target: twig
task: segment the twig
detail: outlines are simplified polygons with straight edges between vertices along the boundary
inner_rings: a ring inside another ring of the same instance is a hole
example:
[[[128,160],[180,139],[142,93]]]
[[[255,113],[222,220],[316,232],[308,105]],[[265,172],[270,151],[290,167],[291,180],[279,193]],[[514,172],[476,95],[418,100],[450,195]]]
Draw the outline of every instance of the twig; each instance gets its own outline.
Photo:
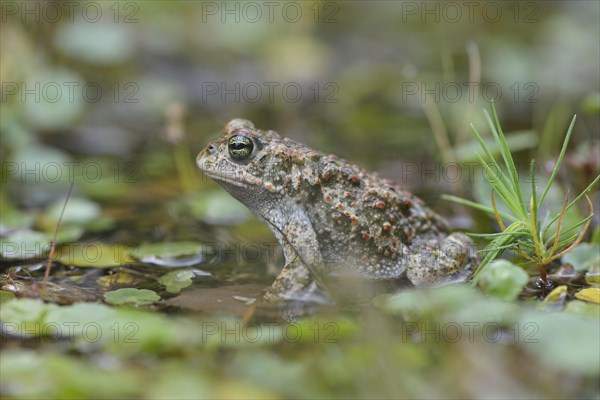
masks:
[[[56,225],[55,230],[51,244],[48,260],[45,271],[44,278],[42,285],[41,290],[45,290],[46,285],[48,280],[53,260],[54,260],[54,256],[56,244],[56,240],[60,224],[62,220],[66,206],[70,197],[74,184],[74,179],[71,184],[68,192],[62,209],[58,220]]]

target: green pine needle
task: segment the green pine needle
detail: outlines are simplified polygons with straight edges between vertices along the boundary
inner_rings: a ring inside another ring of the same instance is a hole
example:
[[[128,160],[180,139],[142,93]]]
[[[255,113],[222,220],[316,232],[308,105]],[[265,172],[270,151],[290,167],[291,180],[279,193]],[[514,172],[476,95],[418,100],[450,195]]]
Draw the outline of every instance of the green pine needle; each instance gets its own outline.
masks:
[[[502,255],[505,250],[513,249],[525,259],[534,262],[543,269],[553,259],[568,251],[581,240],[589,225],[592,215],[591,211],[589,216],[567,227],[562,225],[563,217],[569,209],[585,196],[600,179],[600,175],[593,180],[587,188],[568,204],[560,214],[547,221],[547,215],[540,219],[539,212],[558,172],[566,152],[576,119],[574,115],[566,135],[557,162],[541,195],[539,197],[535,183],[535,162],[531,159],[530,172],[532,198],[526,200],[523,196],[515,163],[497,115],[494,103],[491,104],[492,115],[484,111],[486,121],[502,158],[503,169],[497,161],[485,141],[472,123],[471,130],[479,143],[487,160],[477,153],[475,154],[487,176],[486,182],[508,208],[509,212],[503,212],[484,204],[450,195],[443,196],[445,199],[480,210],[497,219],[511,223],[502,232],[477,234],[469,232],[469,236],[483,238],[492,240],[483,251],[485,256],[474,274],[473,284],[477,282],[478,275],[493,261]],[[559,229],[558,237],[550,231]],[[575,232],[583,226],[580,233]]]

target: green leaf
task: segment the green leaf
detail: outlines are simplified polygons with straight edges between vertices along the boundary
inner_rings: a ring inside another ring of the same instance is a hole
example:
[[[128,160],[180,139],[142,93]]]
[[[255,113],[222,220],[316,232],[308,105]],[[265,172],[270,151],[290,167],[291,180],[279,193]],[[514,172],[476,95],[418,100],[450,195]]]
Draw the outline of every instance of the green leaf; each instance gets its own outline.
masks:
[[[192,284],[192,279],[195,275],[193,271],[189,270],[183,270],[181,271],[173,271],[168,273],[164,275],[159,278],[158,282],[166,287],[167,292],[172,293],[179,293],[182,289],[187,287]]]
[[[478,284],[484,291],[492,296],[509,301],[516,299],[528,281],[529,277],[527,273],[520,267],[506,260],[496,260],[489,265],[479,276]]]
[[[0,380],[4,395],[10,393],[9,397],[28,398],[133,398],[143,384],[144,378],[132,368],[124,368],[119,365],[110,368],[106,368],[98,363],[91,363],[67,353],[63,354],[50,351],[42,353],[38,350],[12,348],[0,356],[0,368],[2,372]],[[31,379],[31,372],[36,370],[36,379]]]
[[[517,173],[517,169],[514,163],[513,158],[507,143],[497,115],[494,103],[493,102],[491,107],[496,129],[492,129],[492,130],[502,147],[501,153],[512,181],[512,189],[514,192],[514,196],[517,200],[520,206],[519,210],[525,215],[527,209],[526,209],[520,187],[518,174]],[[485,113],[491,128],[494,127],[486,111]]]
[[[443,199],[451,201],[471,207],[487,213],[494,216],[494,211],[491,207],[475,202],[455,196],[451,195],[442,195]],[[518,220],[510,215],[501,211],[499,211],[500,216],[504,219],[512,221],[513,222]]]
[[[0,241],[0,254],[3,258],[10,259],[25,259],[41,257],[49,252],[51,237],[47,234],[27,229],[23,229],[14,232],[1,240]]]
[[[566,285],[562,285],[555,288],[546,296],[542,302],[537,305],[538,309],[546,311],[558,311],[563,309],[565,301],[567,300],[568,291]]]
[[[163,243],[144,244],[138,247],[135,252],[135,257],[139,259],[152,256],[163,257],[179,257],[196,255],[202,252],[203,248],[203,244],[196,242],[167,242]]]
[[[511,234],[499,236],[487,245],[484,251],[485,255],[484,259],[481,262],[474,273],[473,279],[473,283],[477,283],[479,279],[479,275],[488,267],[490,263],[499,257],[503,253],[506,248],[510,248],[518,237],[514,235]],[[514,233],[520,231],[520,223],[516,222],[508,226],[504,232],[509,233]]]
[[[568,302],[564,312],[592,318],[600,319],[600,306],[596,304],[588,303],[578,300],[575,300]]]
[[[194,265],[205,261],[205,251],[208,247],[201,243],[193,242],[171,242],[169,243],[145,244],[138,248],[134,256],[142,262],[171,267],[181,267]]]
[[[88,267],[103,268],[114,267],[133,262],[131,256],[132,248],[118,243],[108,244],[97,242],[79,243],[72,243],[59,246],[56,252],[56,259],[62,263],[68,265],[80,267]]]
[[[523,315],[519,322],[520,333],[523,340],[519,341],[520,345],[528,352],[538,357],[545,366],[568,372],[569,374],[578,373],[593,377],[600,373],[600,340],[600,326],[597,321],[566,313],[538,313],[530,312]]]
[[[410,312],[411,313],[415,312],[421,314],[446,310],[455,310],[475,300],[480,300],[481,294],[469,286],[449,285],[440,288],[430,289],[413,288],[394,294],[384,294],[374,298],[373,303],[378,307],[393,314]]]
[[[69,199],[61,224],[62,223],[66,224],[71,223],[84,223],[93,220],[99,216],[101,212],[100,206],[94,202],[84,198],[73,197]],[[60,199],[55,202],[48,208],[47,213],[48,217],[53,221],[58,221],[64,204],[64,199]]]
[[[600,304],[600,288],[585,288],[576,293],[575,296],[577,299],[585,301],[591,303]]]
[[[103,331],[107,333],[106,337],[97,339],[102,339],[106,341],[110,341],[112,332],[109,327],[113,325],[120,310],[108,306],[104,304],[83,302],[74,304],[67,306],[54,308],[47,313],[45,318],[45,322],[60,327],[63,336],[74,338],[81,335],[91,324],[99,327],[98,332]]]
[[[576,120],[576,116],[574,116],[568,129],[563,144],[562,148],[554,168],[549,179],[545,188],[541,196],[540,196],[538,205],[541,206],[551,186],[558,171],[563,158],[567,148],[572,131]]]
[[[24,338],[41,335],[45,327],[44,322],[46,314],[53,309],[58,308],[53,304],[45,303],[41,300],[37,299],[16,299],[2,304],[0,308],[0,320],[6,325],[5,329],[9,329],[12,334],[20,335]]]
[[[142,306],[149,305],[161,299],[156,292],[146,289],[126,288],[122,288],[117,290],[108,292],[104,294],[105,301],[114,305],[125,305],[125,304],[137,306]]]

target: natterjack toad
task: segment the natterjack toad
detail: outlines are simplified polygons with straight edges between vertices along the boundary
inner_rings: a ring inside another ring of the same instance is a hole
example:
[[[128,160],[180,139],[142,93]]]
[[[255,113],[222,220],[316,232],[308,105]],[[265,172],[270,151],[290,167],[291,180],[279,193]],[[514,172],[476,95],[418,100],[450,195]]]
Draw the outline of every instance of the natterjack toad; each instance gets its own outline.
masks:
[[[315,279],[313,272],[330,274],[355,274],[373,279],[393,279],[401,277],[404,273],[413,284],[419,286],[434,286],[453,281],[462,281],[469,277],[474,257],[470,251],[471,239],[460,233],[449,234],[445,220],[423,204],[422,200],[395,185],[333,155],[322,154],[292,140],[280,137],[276,132],[257,130],[250,121],[235,118],[225,126],[223,135],[210,143],[197,155],[197,164],[204,173],[218,182],[233,196],[244,204],[264,223],[270,228],[283,248],[286,265],[265,296],[266,300],[302,298]]]

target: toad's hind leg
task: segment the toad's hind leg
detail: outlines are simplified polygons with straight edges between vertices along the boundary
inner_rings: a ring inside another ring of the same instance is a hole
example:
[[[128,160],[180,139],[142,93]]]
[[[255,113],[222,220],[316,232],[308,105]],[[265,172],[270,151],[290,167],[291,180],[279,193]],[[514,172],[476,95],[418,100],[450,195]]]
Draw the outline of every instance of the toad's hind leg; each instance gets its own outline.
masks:
[[[412,283],[416,286],[439,286],[447,283],[462,282],[467,280],[472,274],[472,268],[477,265],[477,260],[474,250],[474,245],[471,239],[462,233],[453,233],[441,241],[432,240],[423,243],[413,248],[408,258],[407,267],[407,276]]]

